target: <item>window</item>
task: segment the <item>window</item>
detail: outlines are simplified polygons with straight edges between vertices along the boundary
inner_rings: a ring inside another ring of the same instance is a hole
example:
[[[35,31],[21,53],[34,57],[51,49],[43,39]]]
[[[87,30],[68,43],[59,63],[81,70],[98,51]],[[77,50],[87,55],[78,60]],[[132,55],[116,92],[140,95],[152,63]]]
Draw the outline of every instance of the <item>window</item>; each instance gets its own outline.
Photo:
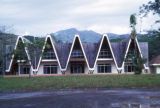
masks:
[[[112,58],[111,53],[109,49],[101,49],[99,56],[99,58]]]
[[[57,65],[44,65],[44,74],[57,74]]]
[[[98,73],[111,73],[111,64],[98,64],[97,70],[98,68]]]
[[[53,50],[48,50],[44,51],[43,55],[43,59],[56,59],[56,58],[55,54]]]
[[[124,70],[126,72],[134,72],[134,67],[131,59],[127,58],[125,61]]]
[[[84,65],[82,64],[71,64],[71,73],[84,73]]]
[[[71,54],[71,57],[74,58],[83,58],[83,52],[80,50],[73,50]]]
[[[129,50],[127,56],[127,57],[131,58],[134,54],[134,50]]]
[[[124,71],[127,72],[134,72],[134,65],[133,67],[132,63],[125,63]]]
[[[21,74],[29,74],[30,72],[30,66],[24,66],[26,65],[22,66],[21,70]]]

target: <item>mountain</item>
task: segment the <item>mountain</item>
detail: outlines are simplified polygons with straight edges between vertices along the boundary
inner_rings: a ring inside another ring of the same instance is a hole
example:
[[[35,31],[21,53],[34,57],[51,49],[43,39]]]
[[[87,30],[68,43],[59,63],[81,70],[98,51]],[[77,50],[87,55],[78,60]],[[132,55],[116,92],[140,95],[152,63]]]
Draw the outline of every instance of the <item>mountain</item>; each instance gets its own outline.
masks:
[[[101,34],[95,32],[90,30],[86,30],[80,31],[74,28],[69,29],[63,30],[53,33],[51,33],[51,36],[54,36],[56,40],[63,42],[72,42],[73,39],[76,34],[78,34],[83,42],[96,42],[100,40],[101,38]]]
[[[53,33],[51,33],[51,36],[55,36],[54,37],[57,42],[70,42],[68,43],[72,42],[73,38],[74,38],[75,34],[78,34],[80,37],[83,43],[84,42],[89,42],[93,43],[97,42],[101,39],[102,35],[103,34],[100,34],[91,30],[86,30],[80,31],[74,28],[70,28],[70,29],[63,30]],[[106,33],[111,40],[114,39],[125,39],[129,37],[129,34],[117,35],[119,34],[110,33]]]

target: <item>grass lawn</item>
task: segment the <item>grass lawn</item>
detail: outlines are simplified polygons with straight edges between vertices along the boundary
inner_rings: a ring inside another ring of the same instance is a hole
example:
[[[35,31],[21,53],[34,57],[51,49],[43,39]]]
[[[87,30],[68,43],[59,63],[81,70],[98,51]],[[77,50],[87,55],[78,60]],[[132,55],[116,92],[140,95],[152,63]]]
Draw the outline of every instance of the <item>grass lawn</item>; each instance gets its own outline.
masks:
[[[30,78],[26,77],[5,77],[7,78],[0,77],[0,90],[1,92],[8,91],[33,91],[42,90],[59,89],[63,89],[82,88],[133,88],[131,87],[142,88],[144,87],[149,88],[154,88],[152,87],[160,88],[160,75],[85,75],[80,75],[74,76],[76,75],[72,76],[59,76],[41,77],[34,77]]]

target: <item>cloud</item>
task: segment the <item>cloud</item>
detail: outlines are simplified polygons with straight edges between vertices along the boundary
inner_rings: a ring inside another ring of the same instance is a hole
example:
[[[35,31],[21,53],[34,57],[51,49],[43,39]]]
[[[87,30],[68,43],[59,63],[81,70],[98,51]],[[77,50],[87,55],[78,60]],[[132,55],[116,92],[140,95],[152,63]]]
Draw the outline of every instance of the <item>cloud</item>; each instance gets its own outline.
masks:
[[[129,27],[129,18],[130,14],[138,12],[138,8],[144,3],[148,2],[148,0],[110,0],[112,1],[106,0],[74,0],[70,1],[60,0],[28,0],[1,0],[0,3],[0,25],[14,25],[17,34],[24,34],[26,31],[34,35],[43,35],[48,33],[55,32],[59,30],[68,28],[75,27],[79,29],[88,29],[93,30],[100,33],[112,32],[120,34],[123,33],[128,33]],[[147,24],[147,22],[145,26],[149,25]]]

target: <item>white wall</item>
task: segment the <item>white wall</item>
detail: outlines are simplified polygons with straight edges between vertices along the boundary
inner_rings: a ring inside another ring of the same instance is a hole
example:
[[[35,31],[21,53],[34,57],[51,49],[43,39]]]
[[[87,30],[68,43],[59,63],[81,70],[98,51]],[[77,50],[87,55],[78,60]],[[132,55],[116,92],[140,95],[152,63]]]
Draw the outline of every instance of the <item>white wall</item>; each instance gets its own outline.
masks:
[[[159,74],[160,74],[160,66],[156,67],[156,73]]]

